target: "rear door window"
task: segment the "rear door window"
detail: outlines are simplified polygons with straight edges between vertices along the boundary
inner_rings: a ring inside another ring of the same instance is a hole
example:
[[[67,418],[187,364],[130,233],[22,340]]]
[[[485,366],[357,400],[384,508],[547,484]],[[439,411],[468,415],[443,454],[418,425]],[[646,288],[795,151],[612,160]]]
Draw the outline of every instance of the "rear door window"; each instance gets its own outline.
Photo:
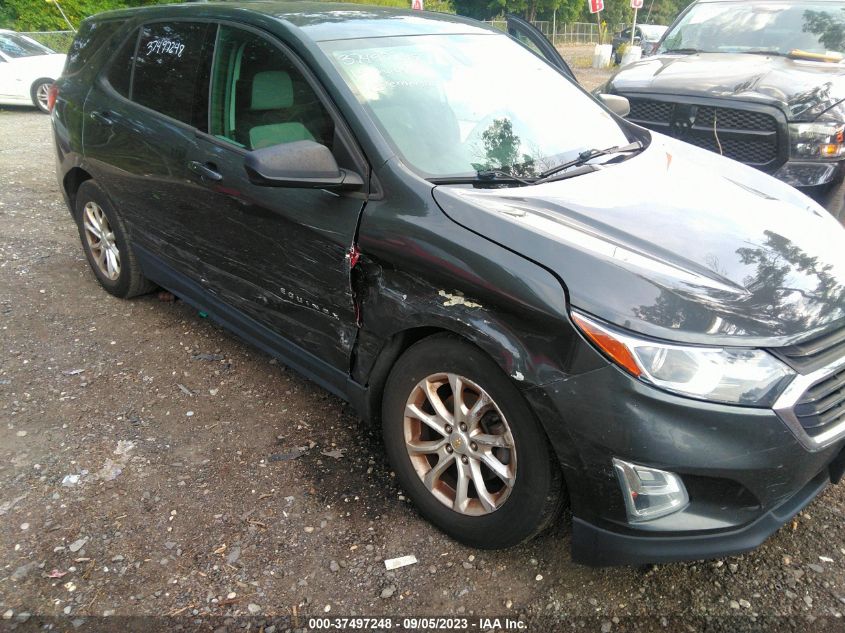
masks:
[[[209,23],[187,22],[166,22],[149,24],[143,27],[138,43],[132,77],[131,100],[180,121],[206,131],[207,125],[208,79],[216,25]]]

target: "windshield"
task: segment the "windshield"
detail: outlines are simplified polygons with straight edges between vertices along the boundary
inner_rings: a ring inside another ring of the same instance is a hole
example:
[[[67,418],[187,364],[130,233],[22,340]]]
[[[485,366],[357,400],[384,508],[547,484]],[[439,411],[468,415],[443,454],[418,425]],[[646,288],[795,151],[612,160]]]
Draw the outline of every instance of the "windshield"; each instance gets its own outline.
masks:
[[[845,49],[845,2],[775,2],[702,3],[694,6],[664,39],[659,52],[669,52],[680,49],[708,52],[770,52],[785,55],[796,52],[841,56]]]
[[[530,177],[573,158],[585,150],[629,143],[629,139],[609,113],[547,63],[511,39],[501,35],[428,35],[331,41],[320,43],[380,130],[409,166],[426,177],[467,176],[481,170],[499,170],[521,177]]]
[[[0,33],[0,51],[9,57],[16,58],[50,54],[54,52],[50,49],[29,38],[15,34]]]

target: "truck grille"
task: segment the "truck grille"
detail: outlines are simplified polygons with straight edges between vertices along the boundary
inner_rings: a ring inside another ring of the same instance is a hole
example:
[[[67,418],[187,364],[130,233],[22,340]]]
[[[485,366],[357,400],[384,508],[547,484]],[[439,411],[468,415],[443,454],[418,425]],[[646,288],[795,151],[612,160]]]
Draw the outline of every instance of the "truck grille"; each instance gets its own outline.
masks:
[[[766,171],[772,171],[783,162],[779,159],[780,145],[778,120],[771,114],[763,111],[738,108],[729,108],[704,104],[678,103],[638,97],[629,97],[631,109],[628,119],[640,125],[715,152],[725,156]]]

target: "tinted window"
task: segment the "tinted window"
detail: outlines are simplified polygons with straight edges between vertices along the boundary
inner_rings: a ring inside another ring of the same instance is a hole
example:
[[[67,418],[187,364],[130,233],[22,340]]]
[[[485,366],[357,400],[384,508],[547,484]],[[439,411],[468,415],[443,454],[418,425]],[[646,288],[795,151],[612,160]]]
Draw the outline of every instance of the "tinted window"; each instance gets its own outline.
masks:
[[[207,23],[173,22],[152,24],[143,27],[137,50],[132,81],[131,99],[138,103],[178,120],[205,130],[207,115],[208,70],[210,59],[209,33],[214,33],[217,26]]]
[[[69,75],[77,72],[85,66],[93,56],[102,46],[119,28],[125,22],[121,20],[114,20],[110,21],[90,22],[83,23],[75,37],[68,52],[64,74]]]
[[[313,140],[330,147],[333,137],[333,122],[311,87],[282,51],[263,38],[247,31],[221,26],[216,49],[211,102],[211,134],[250,149],[254,149],[299,140]]]
[[[113,61],[107,73],[107,79],[110,85],[120,94],[125,97],[129,97],[130,93],[130,85],[132,73],[132,65],[138,37],[138,30],[135,30],[124,42],[120,48],[113,57]]]

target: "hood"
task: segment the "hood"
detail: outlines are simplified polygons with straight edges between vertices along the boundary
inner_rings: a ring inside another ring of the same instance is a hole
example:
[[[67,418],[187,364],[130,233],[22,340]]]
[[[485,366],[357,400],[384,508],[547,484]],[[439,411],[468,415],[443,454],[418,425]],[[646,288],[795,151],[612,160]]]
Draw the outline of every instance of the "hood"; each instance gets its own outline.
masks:
[[[454,221],[557,273],[566,289],[571,305],[618,325],[650,336],[689,343],[783,346],[828,329],[845,326],[845,229],[818,204],[794,189],[754,169],[655,133],[648,148],[636,156],[594,172],[562,181],[518,188],[484,189],[438,185],[432,194],[444,212]]]
[[[28,57],[16,58],[14,62],[18,73],[23,73],[34,78],[42,77],[56,79],[60,77],[63,71],[66,59],[66,55],[62,54],[50,54],[48,55],[36,55]]]
[[[784,112],[789,120],[810,121],[845,98],[845,64],[791,59],[785,57],[751,54],[702,53],[690,55],[656,55],[628,65],[611,78],[608,85],[611,91],[623,94],[635,92],[738,99],[777,106]]]

